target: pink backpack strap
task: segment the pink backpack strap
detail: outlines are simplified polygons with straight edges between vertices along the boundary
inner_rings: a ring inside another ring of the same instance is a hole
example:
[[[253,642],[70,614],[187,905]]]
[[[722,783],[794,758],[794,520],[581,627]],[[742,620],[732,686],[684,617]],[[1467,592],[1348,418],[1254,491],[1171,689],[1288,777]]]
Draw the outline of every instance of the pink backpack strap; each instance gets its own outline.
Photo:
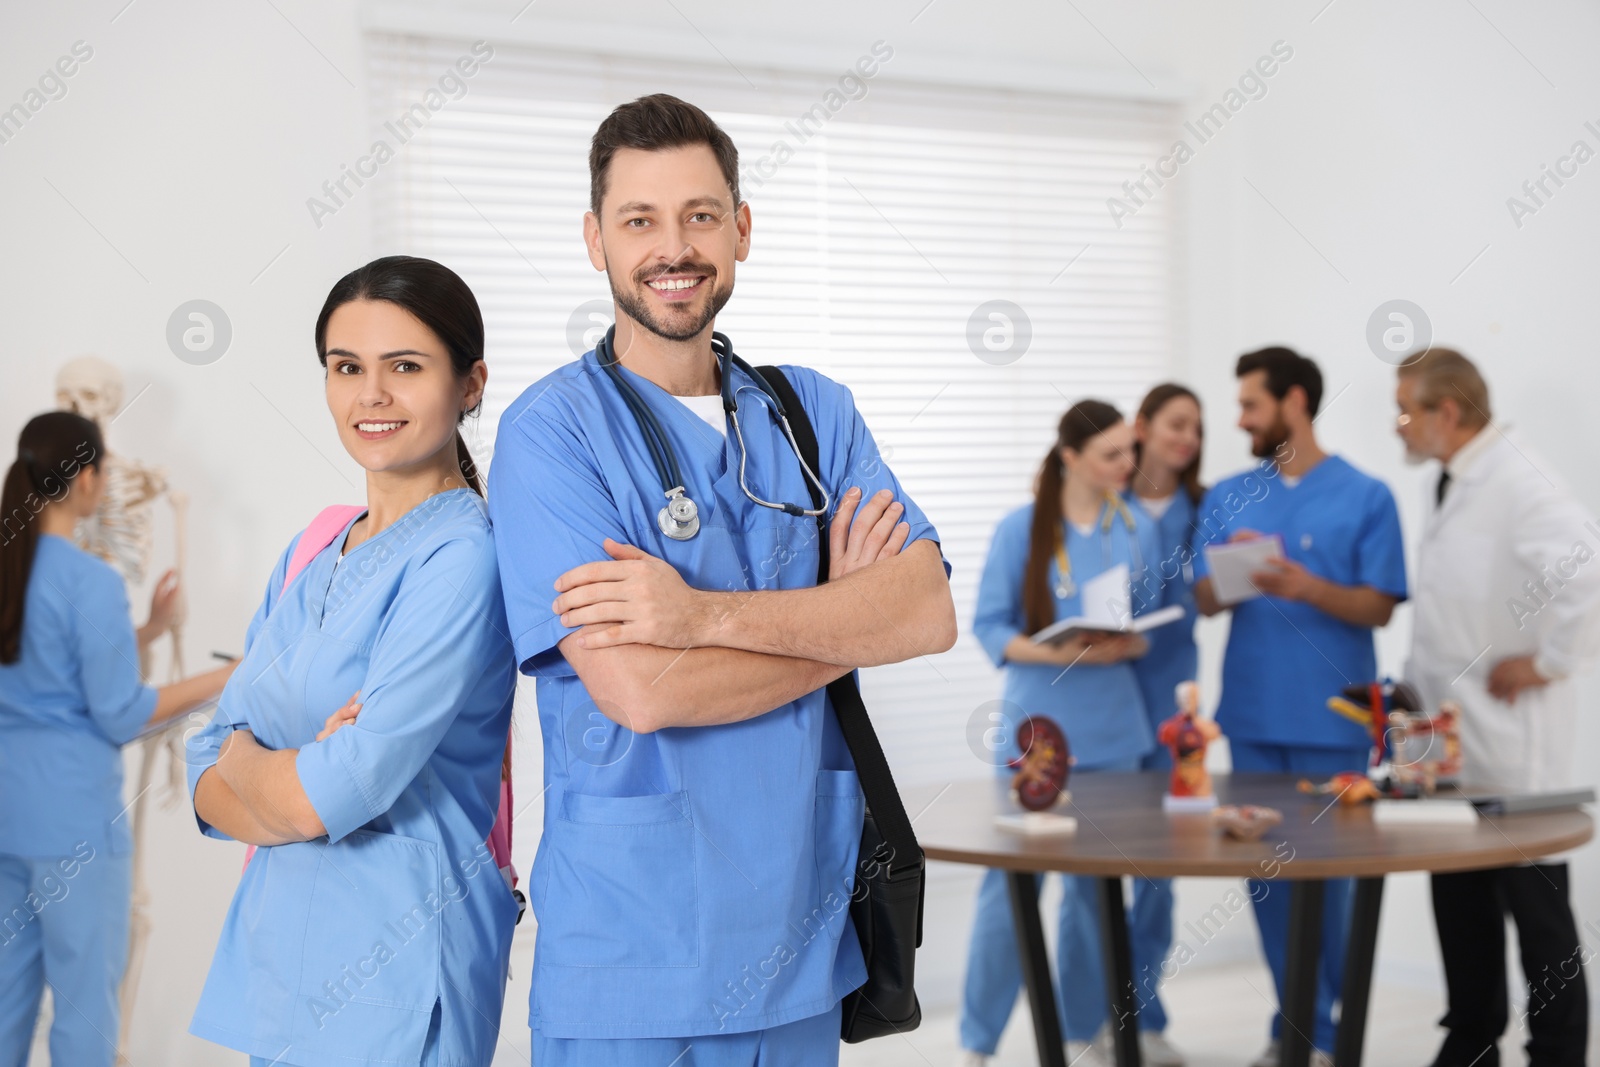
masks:
[[[518,878],[511,860],[512,842],[512,822],[515,811],[511,777],[508,773],[503,776],[500,785],[498,809],[487,842],[495,863],[511,888],[515,889]],[[505,757],[505,767],[509,772],[510,764],[509,748],[512,739],[508,730],[508,751]]]
[[[511,819],[513,808],[512,786],[510,780],[503,780],[501,786],[497,814],[487,842],[495,863],[507,880],[511,887],[515,887],[517,876],[511,861]]]
[[[330,545],[352,520],[367,510],[365,505],[333,505],[324,509],[315,517],[302,534],[289,562],[284,583],[279,596],[302,570],[324,549]]]

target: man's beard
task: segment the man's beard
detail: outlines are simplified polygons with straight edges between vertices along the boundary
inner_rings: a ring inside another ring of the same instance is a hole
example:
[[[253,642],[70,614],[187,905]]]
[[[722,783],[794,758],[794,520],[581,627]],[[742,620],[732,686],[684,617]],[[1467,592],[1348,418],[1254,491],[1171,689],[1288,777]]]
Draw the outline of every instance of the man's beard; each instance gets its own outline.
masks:
[[[700,284],[713,286],[710,298],[699,315],[682,324],[662,322],[646,299],[631,291],[625,292],[618,287],[608,271],[608,280],[617,307],[650,333],[667,340],[679,342],[690,340],[697,336],[712,323],[731,297],[733,288],[732,284],[722,289],[714,288],[719,275],[711,268],[693,264],[683,264],[668,270],[654,270],[637,274],[633,279],[636,286],[643,289],[649,280],[668,273],[696,273],[705,275],[705,280]]]
[[[1252,453],[1255,457],[1264,459],[1275,457],[1289,441],[1290,431],[1280,414],[1271,426],[1259,437],[1252,435]]]

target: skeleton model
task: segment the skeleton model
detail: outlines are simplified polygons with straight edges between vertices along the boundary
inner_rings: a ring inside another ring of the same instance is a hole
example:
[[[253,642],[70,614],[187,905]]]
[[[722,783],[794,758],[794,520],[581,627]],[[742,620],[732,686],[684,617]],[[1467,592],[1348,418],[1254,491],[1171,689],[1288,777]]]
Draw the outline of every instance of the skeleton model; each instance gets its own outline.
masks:
[[[183,678],[182,628],[186,613],[181,584],[185,560],[186,495],[169,488],[165,471],[116,454],[108,445],[100,467],[106,485],[96,514],[81,523],[74,533],[79,546],[112,565],[130,586],[142,583],[151,557],[151,503],[163,494],[173,510],[175,542],[174,570],[180,589],[172,621],[169,681]],[[168,750],[168,788],[163,803],[170,808],[184,791],[181,741],[178,732],[168,730],[140,741],[140,770],[132,811],[133,885],[128,963],[120,990],[121,1022],[118,1063],[127,1064],[128,1035],[145,946],[151,926],[148,910],[149,896],[142,872],[143,843],[148,795],[161,749]],[[90,419],[100,427],[103,439],[124,401],[122,374],[115,366],[94,356],[84,356],[63,365],[56,379],[57,406]],[[151,674],[147,647],[140,647],[141,672],[148,681]]]

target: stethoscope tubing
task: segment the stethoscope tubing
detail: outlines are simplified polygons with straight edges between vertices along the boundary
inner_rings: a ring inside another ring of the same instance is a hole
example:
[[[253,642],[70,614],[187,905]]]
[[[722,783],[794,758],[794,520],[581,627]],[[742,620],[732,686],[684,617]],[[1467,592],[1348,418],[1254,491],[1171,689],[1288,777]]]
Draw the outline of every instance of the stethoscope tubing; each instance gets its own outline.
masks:
[[[732,425],[740,454],[738,478],[741,490],[753,503],[795,516],[825,516],[833,503],[831,494],[804,458],[795,437],[783,402],[771,385],[733,351],[731,343],[725,335],[713,332],[713,347],[719,358],[723,408]],[[820,508],[809,509],[791,502],[770,502],[756,495],[749,487],[747,477],[748,452],[743,434],[731,372],[735,365],[751,377],[772,405],[784,433],[805,476],[822,496]],[[596,347],[596,358],[614,382],[639,427],[667,498],[687,494],[675,452],[654,412],[621,373],[613,346],[615,330],[613,325]]]
[[[1138,539],[1136,521],[1126,503],[1119,498],[1109,496],[1102,510],[1102,517],[1097,521],[1102,557],[1102,573],[1111,566],[1109,537],[1114,518],[1120,518],[1128,533],[1131,559],[1130,581],[1137,582],[1144,572],[1144,563]],[[1073,531],[1063,519],[1063,540],[1059,550],[1056,595],[1063,599],[1072,596],[1078,587],[1070,574],[1070,559],[1068,541]],[[1067,561],[1063,571],[1062,561]]]

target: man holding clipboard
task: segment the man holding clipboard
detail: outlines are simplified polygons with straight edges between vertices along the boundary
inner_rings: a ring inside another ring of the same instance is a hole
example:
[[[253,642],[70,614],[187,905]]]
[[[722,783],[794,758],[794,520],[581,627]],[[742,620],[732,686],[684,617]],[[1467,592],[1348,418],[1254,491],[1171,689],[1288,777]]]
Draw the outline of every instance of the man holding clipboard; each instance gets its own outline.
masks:
[[[1203,500],[1195,521],[1195,599],[1203,615],[1232,611],[1217,719],[1229,739],[1234,771],[1299,773],[1319,777],[1366,768],[1370,741],[1361,727],[1327,711],[1324,702],[1344,687],[1377,677],[1373,629],[1387,624],[1395,606],[1408,595],[1398,510],[1386,485],[1318,447],[1313,425],[1322,394],[1322,377],[1315,363],[1287,348],[1273,347],[1242,355],[1238,362],[1240,427],[1249,433],[1259,466],[1215,484]],[[1331,879],[1326,887],[1313,1062],[1325,1062],[1334,1038],[1332,1009],[1342,978],[1349,882]],[[1288,928],[1288,898],[1264,883],[1250,883],[1264,953],[1282,1000]],[[1251,1067],[1278,1067],[1280,1014],[1273,1017],[1271,1044]]]

